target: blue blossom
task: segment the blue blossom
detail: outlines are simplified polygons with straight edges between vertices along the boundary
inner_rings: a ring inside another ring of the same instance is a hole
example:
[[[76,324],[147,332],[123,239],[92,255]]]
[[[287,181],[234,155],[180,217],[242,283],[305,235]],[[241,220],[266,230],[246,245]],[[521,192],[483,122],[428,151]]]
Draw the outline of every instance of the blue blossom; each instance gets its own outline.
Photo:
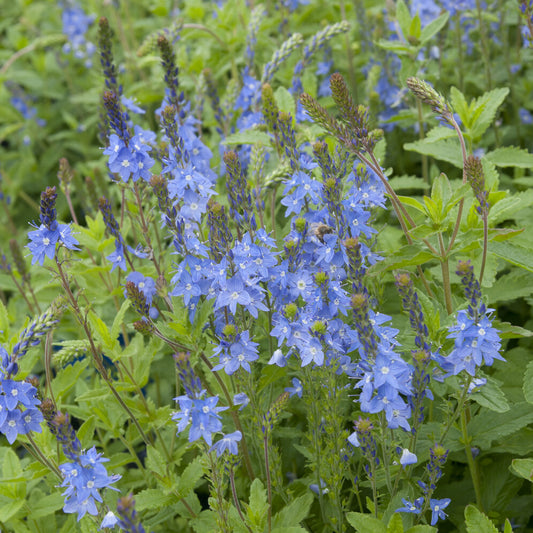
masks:
[[[416,455],[408,450],[407,448],[403,448],[402,450],[402,454],[400,460],[400,464],[404,467],[410,465],[415,464],[419,461]]]
[[[96,451],[95,446],[89,450],[81,453],[74,461],[60,465],[60,470],[64,478],[60,486],[66,488],[64,493],[65,499],[63,510],[66,513],[78,513],[78,521],[87,513],[96,516],[98,512],[95,501],[102,502],[102,498],[99,491],[104,488],[118,489],[110,486],[120,479],[121,475],[115,475],[109,476],[106,469],[102,463],[109,461]]]
[[[28,232],[28,236],[30,241],[27,247],[30,251],[32,256],[32,265],[38,262],[42,266],[46,257],[53,259],[55,255],[56,245],[59,239],[59,231],[53,231],[49,229],[42,223],[37,230]]]
[[[242,438],[242,434],[239,430],[235,432],[230,434],[225,435],[218,441],[212,446],[211,451],[216,451],[217,457],[221,457],[225,451],[232,455],[238,455],[238,443]]]
[[[412,503],[406,499],[402,498],[402,503],[405,505],[395,510],[395,512],[403,512],[416,514],[420,514],[422,510],[424,502],[424,497],[419,497]]]
[[[430,508],[432,512],[431,522],[431,526],[435,525],[439,519],[443,519],[443,520],[447,518],[447,514],[443,511],[450,503],[452,499],[446,498],[440,500],[434,499],[430,499]]]
[[[303,389],[301,381],[297,378],[292,378],[292,382],[293,386],[285,388],[284,390],[289,393],[291,397],[295,395],[296,395],[300,398],[302,398],[303,393]]]
[[[246,330],[236,336],[235,341],[230,343],[224,341],[214,349],[214,354],[219,356],[219,363],[212,368],[217,371],[223,368],[228,376],[234,373],[241,367],[251,373],[250,363],[257,360],[259,357],[257,349],[258,343],[251,341],[249,337],[249,331]]]
[[[113,272],[117,266],[122,270],[127,271],[126,258],[124,250],[122,243],[118,240],[115,240],[115,251],[106,257],[112,264],[111,272]]]
[[[286,359],[282,351],[279,348],[275,350],[267,364],[271,365],[274,364],[278,366],[279,367],[284,367],[288,364],[287,363]]]
[[[212,446],[212,434],[221,431],[222,427],[222,421],[219,412],[227,409],[227,407],[215,407],[219,400],[218,396],[201,399],[205,392],[203,390],[200,394],[193,398],[186,396],[182,396],[175,398],[179,405],[179,411],[172,416],[172,420],[177,421],[177,433],[184,431],[190,423],[189,438],[190,443],[202,437],[208,445]]]
[[[250,401],[248,397],[245,393],[238,393],[234,396],[233,401],[234,405],[239,406],[239,412],[243,409],[248,405]]]

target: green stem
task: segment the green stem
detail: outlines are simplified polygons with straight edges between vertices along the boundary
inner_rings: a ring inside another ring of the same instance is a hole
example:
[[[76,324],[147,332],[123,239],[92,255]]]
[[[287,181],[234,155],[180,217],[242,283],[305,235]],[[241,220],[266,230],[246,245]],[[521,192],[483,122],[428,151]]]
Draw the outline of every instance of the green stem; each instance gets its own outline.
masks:
[[[439,245],[441,253],[441,268],[443,280],[443,286],[445,297],[446,308],[449,315],[453,312],[451,289],[448,258],[446,254],[445,246],[443,240],[442,235],[439,231],[438,235]]]
[[[481,286],[483,279],[486,262],[488,247],[488,214],[485,209],[483,216],[483,244],[482,261],[480,271],[479,279],[479,283]]]
[[[466,410],[461,411],[461,426],[462,440],[464,445],[468,464],[473,484],[476,497],[476,502],[479,509],[484,513],[481,494],[481,484],[478,469],[472,453],[472,449],[470,445],[471,441],[471,437],[468,436]]]

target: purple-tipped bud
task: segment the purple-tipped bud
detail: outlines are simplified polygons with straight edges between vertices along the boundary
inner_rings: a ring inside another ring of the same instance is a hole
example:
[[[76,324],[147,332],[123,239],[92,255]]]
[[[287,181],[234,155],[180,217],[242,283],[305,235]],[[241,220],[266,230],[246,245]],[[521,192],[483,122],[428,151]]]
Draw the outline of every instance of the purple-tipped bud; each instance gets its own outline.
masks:
[[[486,309],[481,300],[482,295],[479,283],[475,276],[473,267],[469,261],[459,261],[456,273],[461,279],[461,282],[463,286],[465,296],[469,301],[468,311],[471,318],[477,321],[477,317],[484,314]]]
[[[107,113],[107,117],[110,125],[120,139],[128,146],[130,135],[127,124],[127,118],[125,114],[122,110],[119,94],[112,90],[104,91],[103,98],[103,103]]]
[[[410,323],[412,328],[415,332],[415,343],[418,348],[425,350],[429,350],[429,345],[427,342],[428,334],[428,330],[424,321],[424,317],[419,300],[412,281],[410,277],[407,273],[399,273],[395,275],[395,284],[401,297],[403,309],[409,314]]]
[[[117,523],[120,527],[122,531],[129,533],[145,533],[145,529],[141,524],[135,508],[135,501],[131,493],[121,498],[117,502],[117,513],[120,518]]]
[[[56,212],[55,205],[57,197],[56,188],[55,187],[47,187],[46,190],[41,193],[40,210],[40,221],[48,230],[54,231],[57,229]]]
[[[190,357],[188,353],[180,352],[173,355],[176,363],[178,374],[187,396],[190,398],[199,397],[202,388],[200,379],[196,376],[190,362]]]
[[[178,68],[176,64],[175,54],[170,43],[164,35],[160,35],[158,38],[157,43],[161,53],[162,64],[165,74],[164,76],[165,82],[170,92],[170,102],[179,112],[180,106],[180,100],[178,94],[179,87],[178,86]]]
[[[119,90],[117,82],[117,70],[114,61],[112,50],[112,44],[113,32],[109,25],[107,18],[103,17],[99,19],[98,41],[98,45],[100,53],[100,60],[104,72],[106,88],[118,94]]]
[[[261,429],[263,434],[270,432],[273,428],[290,397],[289,392],[283,392],[271,406],[268,412],[263,416],[262,427]]]
[[[99,201],[99,208],[102,213],[106,227],[109,233],[116,239],[121,243],[123,243],[123,241],[118,223],[115,218],[112,212],[110,203],[105,197],[101,197]]]
[[[49,426],[52,432],[56,437],[58,441],[61,445],[66,456],[73,461],[77,461],[81,451],[81,444],[76,435],[76,433],[70,422],[70,418],[68,413],[57,412]]]
[[[127,281],[126,284],[126,292],[128,299],[130,299],[135,310],[144,317],[149,318],[149,306],[143,293],[137,286],[133,281]]]

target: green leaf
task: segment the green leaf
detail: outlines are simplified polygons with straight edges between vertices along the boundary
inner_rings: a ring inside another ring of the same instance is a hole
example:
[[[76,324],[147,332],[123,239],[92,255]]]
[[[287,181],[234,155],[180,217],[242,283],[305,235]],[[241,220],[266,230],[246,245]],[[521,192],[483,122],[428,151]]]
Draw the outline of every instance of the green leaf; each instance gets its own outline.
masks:
[[[89,448],[89,444],[93,437],[96,425],[96,418],[93,414],[87,418],[87,419],[80,427],[77,431],[77,436],[81,443],[83,448]]]
[[[281,86],[274,92],[274,97],[279,110],[290,113],[293,118],[295,117],[296,106],[294,98],[288,90],[285,87]]]
[[[387,533],[403,533],[404,531],[402,519],[400,514],[398,513],[394,513],[391,517],[386,530]]]
[[[147,489],[135,495],[136,508],[139,512],[147,509],[151,511],[157,510],[172,504],[175,498],[158,489]]]
[[[157,475],[161,480],[167,477],[166,461],[158,450],[152,446],[148,446],[146,449],[147,453],[146,462],[146,466],[149,470]]]
[[[463,93],[458,89],[456,87],[452,86],[450,90],[450,102],[454,111],[458,114],[463,124],[469,126],[470,122],[469,117],[469,110],[470,108]]]
[[[177,490],[181,495],[185,495],[194,489],[199,480],[201,479],[205,472],[202,457],[197,457],[191,461],[183,471],[180,476]]]
[[[409,33],[409,29],[411,25],[411,16],[408,8],[403,0],[399,0],[396,4],[396,17],[404,38],[407,40]]]
[[[346,516],[348,523],[354,527],[358,533],[387,533],[387,529],[385,525],[379,520],[370,514],[354,512],[349,512]]]
[[[497,386],[492,377],[487,377],[487,383],[480,388],[479,391],[475,392],[470,395],[471,399],[480,405],[495,412],[503,413],[509,411],[510,406],[503,392],[498,385]]]
[[[533,168],[533,154],[529,153],[526,149],[510,146],[498,148],[486,154],[483,156],[497,166],[502,167],[515,167],[529,169]]]
[[[411,189],[426,189],[430,187],[422,178],[415,176],[409,176],[400,176],[389,179],[389,183],[394,190],[396,192],[400,190]]]
[[[77,362],[72,365],[69,365],[56,375],[52,382],[52,387],[55,397],[58,402],[68,394],[75,385],[80,376],[87,366],[89,362],[87,358]]]
[[[11,448],[7,448],[4,454],[4,458],[2,468],[2,474],[1,493],[13,499],[21,499],[24,501],[26,495],[27,485],[26,480],[23,475],[23,470],[19,459],[16,454]]]
[[[106,351],[113,351],[118,345],[116,338],[113,338],[109,329],[105,323],[94,311],[90,310],[88,314],[89,322],[93,329],[95,336],[102,345],[103,349],[104,347]]]
[[[416,14],[412,19],[409,28],[409,41],[411,41],[413,37],[418,42],[421,35],[421,22],[420,18],[418,14]],[[417,43],[412,43],[415,44]]]
[[[403,145],[404,150],[417,152],[423,155],[427,155],[446,162],[450,163],[458,168],[462,169],[463,163],[460,146],[458,140],[454,139],[448,139],[432,142],[428,141],[428,138]]]
[[[523,387],[524,397],[528,403],[533,404],[533,360],[528,363],[524,376]]]
[[[312,494],[308,493],[303,496],[298,497],[287,505],[273,517],[272,524],[274,528],[283,528],[296,525],[298,524],[308,516],[314,498]]]
[[[58,510],[62,508],[64,504],[64,497],[58,492],[47,495],[41,496],[35,501],[32,501],[31,506],[31,520],[36,519],[42,517],[48,516]]]
[[[504,529],[503,533],[513,533],[513,529],[511,524],[507,518],[505,521],[504,528]]]
[[[269,505],[268,505],[266,489],[258,477],[252,483],[250,490],[250,502],[247,511],[247,516],[252,524],[259,527],[263,527],[266,522],[266,517]]]
[[[110,335],[112,339],[117,339],[119,335],[122,325],[124,322],[124,317],[132,302],[128,299],[125,299],[120,308],[113,321],[111,329]]]
[[[443,28],[447,22],[449,18],[449,12],[445,12],[436,19],[432,21],[423,28],[420,35],[420,44],[423,45],[425,44]]]
[[[494,525],[489,518],[476,508],[472,505],[468,505],[465,510],[466,528],[468,533],[498,533],[498,529]]]
[[[468,425],[468,431],[472,438],[473,445],[478,446],[483,449],[489,448],[493,441],[508,436],[533,422],[533,410],[528,402],[515,402],[512,409],[504,413],[497,413],[487,410],[482,410],[471,421]]]
[[[271,141],[271,136],[267,133],[262,131],[250,129],[242,132],[238,132],[230,135],[224,139],[223,144],[226,145],[259,144],[270,145]]]
[[[470,134],[473,140],[478,140],[493,122],[496,116],[498,109],[509,93],[509,89],[506,87],[504,88],[498,88],[485,93],[483,95],[472,102],[473,112],[473,117]]]
[[[417,525],[412,527],[405,531],[405,533],[435,533],[438,531],[437,528],[427,525]]]
[[[398,198],[401,202],[403,204],[412,207],[427,216],[428,216],[428,213],[425,205],[419,201],[411,197],[405,196],[398,196]]]
[[[531,272],[533,272],[533,251],[529,249],[507,242],[491,242],[489,248],[489,252],[512,264],[522,268]]]
[[[369,268],[367,272],[368,275],[373,276],[388,271],[409,266],[423,264],[435,258],[430,252],[421,249],[416,245],[407,245],[402,247],[396,252],[388,256],[383,260]]]
[[[525,459],[513,459],[513,460],[509,468],[512,473],[517,476],[526,479],[531,482],[533,482],[533,459],[529,458]]]
[[[9,321],[8,316],[7,309],[2,301],[0,299],[0,342],[7,343],[9,336]]]
[[[12,517],[26,504],[25,498],[20,498],[22,499],[17,499],[0,507],[0,522],[3,523],[7,522]]]

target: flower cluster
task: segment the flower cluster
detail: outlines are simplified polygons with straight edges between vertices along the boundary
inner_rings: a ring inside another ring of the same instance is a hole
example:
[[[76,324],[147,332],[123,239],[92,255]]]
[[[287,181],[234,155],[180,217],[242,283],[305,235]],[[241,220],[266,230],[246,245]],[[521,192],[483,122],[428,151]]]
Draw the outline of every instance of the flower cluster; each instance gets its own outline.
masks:
[[[62,16],[63,32],[69,41],[62,47],[65,53],[73,53],[77,59],[82,59],[86,58],[85,65],[88,69],[92,67],[92,62],[91,57],[94,53],[96,49],[95,45],[91,42],[86,40],[85,36],[90,26],[95,20],[95,15],[86,15],[81,6],[68,1],[62,12]]]
[[[467,310],[460,310],[457,314],[457,323],[449,328],[448,338],[454,339],[454,350],[446,357],[440,356],[438,360],[447,375],[457,375],[464,370],[471,376],[475,377],[477,369],[484,364],[491,367],[495,359],[504,361],[504,358],[500,355],[501,343],[497,328],[492,327],[491,309],[486,309],[484,304],[480,301],[481,293],[479,283],[473,274],[473,266],[468,262],[459,262],[457,273],[461,279],[469,305]]]
[[[55,204],[57,196],[55,187],[49,187],[41,193],[40,216],[41,223],[39,227],[35,226],[37,229],[28,233],[30,241],[27,247],[30,251],[32,255],[32,265],[37,262],[42,266],[46,257],[53,259],[56,252],[56,245],[58,244],[69,250],[77,250],[78,241],[72,235],[70,225],[57,223],[56,216]]]

